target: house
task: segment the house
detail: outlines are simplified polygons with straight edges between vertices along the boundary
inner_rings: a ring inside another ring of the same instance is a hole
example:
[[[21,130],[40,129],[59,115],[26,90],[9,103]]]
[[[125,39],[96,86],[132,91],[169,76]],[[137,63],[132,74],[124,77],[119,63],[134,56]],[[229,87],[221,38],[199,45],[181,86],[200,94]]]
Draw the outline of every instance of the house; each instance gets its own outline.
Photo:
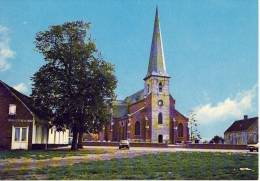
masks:
[[[35,110],[33,106],[32,101],[29,97],[17,91],[0,80],[0,149],[23,149],[44,148],[47,143],[51,145],[59,145],[68,144],[69,130],[66,130],[58,132],[54,127],[50,127],[49,122],[44,118],[44,114],[40,112]]]
[[[188,119],[175,108],[176,101],[171,94],[169,90],[170,81],[170,77],[166,70],[166,66],[164,56],[163,45],[161,35],[158,10],[156,7],[153,35],[149,61],[147,73],[143,80],[144,80],[144,88],[136,92],[122,100],[114,100],[112,112],[113,115],[110,122],[105,126],[103,131],[100,133],[99,138],[102,141],[119,141],[124,139],[128,139],[132,142],[161,143],[171,143],[184,142],[189,140]]]
[[[245,114],[244,119],[235,121],[224,133],[224,140],[225,144],[231,144],[244,145],[248,144],[257,143],[258,141],[258,117],[254,117],[250,118],[246,115]]]

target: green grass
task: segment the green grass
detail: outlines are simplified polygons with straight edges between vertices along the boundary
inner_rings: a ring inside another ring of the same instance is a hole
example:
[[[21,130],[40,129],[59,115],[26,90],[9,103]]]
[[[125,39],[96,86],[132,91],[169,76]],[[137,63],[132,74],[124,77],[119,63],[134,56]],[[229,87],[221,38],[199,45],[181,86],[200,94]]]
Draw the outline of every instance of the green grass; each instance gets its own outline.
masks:
[[[258,155],[252,154],[218,153],[192,152],[178,152],[174,153],[162,153],[154,155],[153,154],[137,157],[130,159],[115,159],[108,161],[93,161],[86,163],[75,164],[71,166],[50,167],[42,169],[21,171],[20,172],[15,179],[22,179],[21,175],[26,175],[25,179],[39,179],[43,178],[48,179],[56,179],[60,180],[67,179],[139,179],[208,179],[242,179],[240,180],[249,179],[258,179]],[[240,171],[240,168],[248,168],[253,170]],[[38,177],[39,174],[42,177]]]
[[[89,154],[101,154],[109,152],[109,151],[100,149],[90,150],[85,149],[83,150],[76,151],[66,150],[46,150],[48,151],[42,150],[32,150],[34,151],[22,150],[4,151],[0,151],[0,161],[3,160],[13,158],[17,159],[24,158],[29,158],[37,160],[42,160],[51,158],[55,157],[59,157],[78,156],[83,156]]]

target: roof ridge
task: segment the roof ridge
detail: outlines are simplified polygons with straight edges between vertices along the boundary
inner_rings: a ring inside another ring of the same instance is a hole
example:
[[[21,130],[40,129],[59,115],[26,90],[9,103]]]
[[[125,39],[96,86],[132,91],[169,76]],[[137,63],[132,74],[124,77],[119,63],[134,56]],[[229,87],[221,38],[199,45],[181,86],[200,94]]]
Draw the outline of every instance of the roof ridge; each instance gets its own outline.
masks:
[[[255,116],[255,117],[244,119],[239,120],[235,120],[225,131],[224,133],[228,132],[239,131],[247,130],[250,126],[256,122],[258,122],[258,116]]]
[[[23,104],[26,108],[32,115],[33,117],[34,115],[34,113],[33,112],[25,102],[16,95],[16,93],[22,94],[21,95],[26,97],[26,98],[30,99],[29,97],[21,93],[5,83],[1,80],[0,81],[5,88],[10,92],[11,92],[14,97]]]

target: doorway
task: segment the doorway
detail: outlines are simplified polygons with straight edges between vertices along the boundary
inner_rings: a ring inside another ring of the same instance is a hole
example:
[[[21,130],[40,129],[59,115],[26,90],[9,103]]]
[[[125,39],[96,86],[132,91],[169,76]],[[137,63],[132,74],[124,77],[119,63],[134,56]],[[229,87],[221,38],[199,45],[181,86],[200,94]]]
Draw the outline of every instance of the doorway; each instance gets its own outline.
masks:
[[[158,143],[162,143],[163,141],[163,135],[158,135]]]
[[[26,149],[27,151],[28,147],[28,127],[14,127],[13,125],[12,130],[12,144],[11,149]]]

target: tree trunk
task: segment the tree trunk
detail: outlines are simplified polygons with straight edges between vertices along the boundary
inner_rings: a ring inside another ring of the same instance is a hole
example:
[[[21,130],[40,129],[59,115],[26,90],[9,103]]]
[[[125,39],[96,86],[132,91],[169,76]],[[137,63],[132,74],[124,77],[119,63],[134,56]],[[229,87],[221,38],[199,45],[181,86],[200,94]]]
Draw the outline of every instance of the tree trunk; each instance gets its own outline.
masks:
[[[82,144],[83,140],[83,132],[80,131],[79,134],[78,141],[78,145],[76,146],[80,149],[83,148],[83,142]]]
[[[48,125],[47,130],[46,139],[45,150],[48,150],[48,146],[49,134],[49,127]]]
[[[71,150],[77,150],[78,148],[78,143],[77,145],[78,141],[78,131],[75,127],[73,130],[73,137],[72,141]]]

